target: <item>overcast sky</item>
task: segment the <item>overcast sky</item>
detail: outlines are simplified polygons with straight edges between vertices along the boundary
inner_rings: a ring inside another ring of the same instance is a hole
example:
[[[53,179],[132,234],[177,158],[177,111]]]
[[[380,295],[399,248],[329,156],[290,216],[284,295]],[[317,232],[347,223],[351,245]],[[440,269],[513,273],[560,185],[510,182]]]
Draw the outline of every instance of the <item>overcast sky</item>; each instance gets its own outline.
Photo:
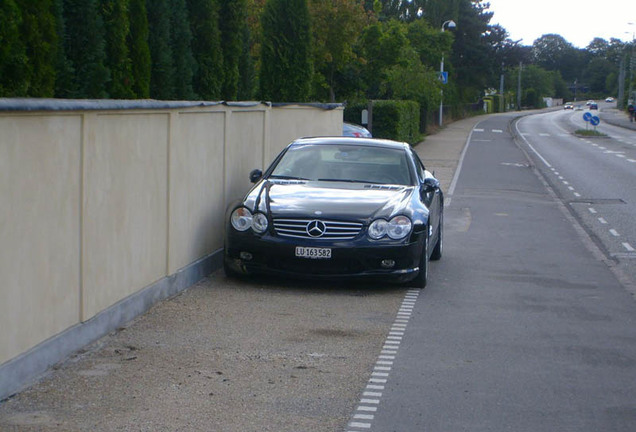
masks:
[[[484,0],[490,3],[490,11],[495,13],[489,24],[499,24],[507,30],[513,40],[523,39],[521,43],[525,45],[532,45],[535,40],[546,34],[558,34],[578,48],[585,48],[596,36],[608,40],[613,37],[625,41],[630,41],[636,32],[636,0]]]

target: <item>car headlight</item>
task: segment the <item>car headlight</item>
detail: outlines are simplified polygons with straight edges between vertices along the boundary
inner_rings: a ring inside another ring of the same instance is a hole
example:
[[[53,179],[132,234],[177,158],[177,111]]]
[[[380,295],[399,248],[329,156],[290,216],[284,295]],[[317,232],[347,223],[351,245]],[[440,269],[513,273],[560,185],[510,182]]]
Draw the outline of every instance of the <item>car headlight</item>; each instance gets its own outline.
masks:
[[[387,236],[395,240],[401,239],[407,236],[411,232],[412,224],[409,218],[405,216],[397,216],[388,221],[381,219],[374,220],[370,225],[368,231],[368,235],[373,239],[378,240],[385,236]]]
[[[377,219],[372,222],[369,227],[368,231],[368,235],[373,239],[377,240],[385,236],[387,232],[387,228],[388,222],[383,219]]]
[[[253,215],[252,222],[252,229],[256,232],[260,234],[265,232],[267,230],[268,226],[268,220],[266,216],[262,213],[257,213]]]
[[[231,223],[234,228],[238,231],[245,231],[249,229],[252,225],[253,216],[251,212],[247,208],[241,207],[234,210],[231,215]]]
[[[387,233],[389,237],[396,240],[401,239],[405,237],[410,233],[412,225],[410,219],[404,216],[397,216],[389,221],[387,229]]]

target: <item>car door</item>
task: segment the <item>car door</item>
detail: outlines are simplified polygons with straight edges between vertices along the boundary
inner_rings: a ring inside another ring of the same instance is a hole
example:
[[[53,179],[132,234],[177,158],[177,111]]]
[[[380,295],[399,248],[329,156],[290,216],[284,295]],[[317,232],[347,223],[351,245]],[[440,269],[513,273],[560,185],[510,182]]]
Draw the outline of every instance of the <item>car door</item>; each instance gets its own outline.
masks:
[[[438,235],[437,231],[439,226],[443,202],[442,201],[442,195],[439,181],[427,170],[417,154],[413,152],[417,175],[420,186],[420,197],[429,210],[429,226],[433,228],[431,238],[436,240]]]

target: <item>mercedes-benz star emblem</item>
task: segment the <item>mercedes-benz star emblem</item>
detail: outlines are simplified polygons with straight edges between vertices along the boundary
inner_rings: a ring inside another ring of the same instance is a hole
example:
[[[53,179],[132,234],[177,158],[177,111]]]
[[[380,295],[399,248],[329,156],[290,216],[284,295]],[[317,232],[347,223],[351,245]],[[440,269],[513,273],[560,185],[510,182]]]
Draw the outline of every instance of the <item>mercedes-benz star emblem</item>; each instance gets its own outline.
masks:
[[[326,229],[326,225],[321,221],[317,220],[313,220],[307,224],[306,230],[308,235],[311,237],[320,237],[325,233]]]

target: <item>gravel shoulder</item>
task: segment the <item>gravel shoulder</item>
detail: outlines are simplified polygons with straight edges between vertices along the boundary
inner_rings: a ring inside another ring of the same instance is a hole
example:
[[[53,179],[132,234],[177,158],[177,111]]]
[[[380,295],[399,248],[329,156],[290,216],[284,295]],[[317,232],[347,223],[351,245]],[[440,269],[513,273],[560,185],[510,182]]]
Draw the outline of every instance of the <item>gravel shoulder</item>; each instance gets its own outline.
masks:
[[[406,291],[403,287],[320,283],[285,282],[273,279],[245,281],[227,279],[221,270],[172,299],[162,302],[120,330],[103,338],[82,352],[55,367],[35,385],[0,404],[0,430],[5,431],[264,431],[343,431],[357,403]]]

